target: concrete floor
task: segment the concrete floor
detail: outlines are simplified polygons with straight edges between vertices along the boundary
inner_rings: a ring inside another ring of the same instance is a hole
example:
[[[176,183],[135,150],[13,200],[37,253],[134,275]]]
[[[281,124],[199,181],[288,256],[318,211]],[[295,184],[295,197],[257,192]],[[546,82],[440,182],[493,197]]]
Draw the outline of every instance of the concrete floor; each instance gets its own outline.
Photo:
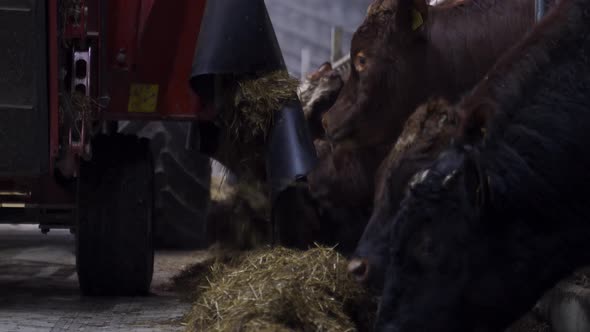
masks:
[[[22,226],[0,225],[0,331],[4,332],[105,331],[169,332],[184,331],[183,315],[190,309],[190,305],[182,300],[180,295],[172,292],[169,279],[185,266],[205,257],[204,252],[194,251],[173,252],[165,251],[156,253],[155,270],[151,296],[136,298],[86,298],[79,295],[75,266],[74,237],[67,231],[52,230],[48,235],[42,235],[36,226]]]

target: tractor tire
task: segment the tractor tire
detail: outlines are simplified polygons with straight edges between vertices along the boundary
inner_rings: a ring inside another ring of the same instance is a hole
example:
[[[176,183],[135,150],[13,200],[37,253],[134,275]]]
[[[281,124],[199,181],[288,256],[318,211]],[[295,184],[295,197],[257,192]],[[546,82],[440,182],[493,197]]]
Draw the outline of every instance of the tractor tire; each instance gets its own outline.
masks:
[[[78,188],[78,223],[76,233],[76,259],[79,283],[82,294],[91,296],[104,295],[127,296],[148,295],[152,278],[154,258],[153,230],[154,178],[153,164],[148,140],[135,137],[115,134],[110,136],[99,135],[92,141],[93,156],[90,162],[81,161]]]
[[[190,134],[190,122],[162,121],[155,122],[129,121],[120,124],[119,132],[127,134],[131,134],[150,139],[155,168],[155,244],[157,248],[184,249],[199,249],[204,248],[208,245],[206,235],[206,219],[210,198],[211,163],[209,158],[199,152],[199,133]]]

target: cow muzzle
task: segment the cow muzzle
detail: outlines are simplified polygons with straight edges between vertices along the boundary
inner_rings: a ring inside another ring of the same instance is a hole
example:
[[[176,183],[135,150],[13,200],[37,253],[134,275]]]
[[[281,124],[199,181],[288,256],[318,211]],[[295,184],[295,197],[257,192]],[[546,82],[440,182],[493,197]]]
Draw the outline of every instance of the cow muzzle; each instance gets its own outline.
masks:
[[[353,258],[349,263],[347,269],[350,274],[354,277],[357,282],[367,282],[369,274],[369,268],[370,264],[369,264],[368,260],[360,258]]]

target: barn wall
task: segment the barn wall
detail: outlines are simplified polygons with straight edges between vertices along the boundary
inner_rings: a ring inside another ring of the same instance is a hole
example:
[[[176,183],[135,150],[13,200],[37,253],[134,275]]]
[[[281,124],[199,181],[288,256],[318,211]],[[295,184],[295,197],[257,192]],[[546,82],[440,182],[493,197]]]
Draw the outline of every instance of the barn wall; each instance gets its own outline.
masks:
[[[289,71],[293,76],[300,77],[301,59],[301,52],[302,48],[309,48],[311,55],[311,69],[317,68],[322,63],[329,60],[330,54],[331,28],[337,25],[343,27],[343,50],[346,54],[349,50],[350,42],[353,33],[361,23],[366,13],[367,8],[371,0],[265,0],[280,45]]]

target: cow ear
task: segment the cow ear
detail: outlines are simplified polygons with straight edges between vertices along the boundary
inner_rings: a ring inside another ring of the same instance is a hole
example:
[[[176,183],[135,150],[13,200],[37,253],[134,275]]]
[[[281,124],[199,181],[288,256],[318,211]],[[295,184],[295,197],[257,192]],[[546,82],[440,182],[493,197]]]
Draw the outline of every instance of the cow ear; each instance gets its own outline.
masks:
[[[396,14],[396,24],[399,31],[422,31],[428,17],[428,9],[429,7],[426,0],[399,0],[398,2]]]
[[[326,62],[325,62],[318,68],[317,72],[323,74],[327,72],[332,70],[332,66],[330,62],[328,61]]]

